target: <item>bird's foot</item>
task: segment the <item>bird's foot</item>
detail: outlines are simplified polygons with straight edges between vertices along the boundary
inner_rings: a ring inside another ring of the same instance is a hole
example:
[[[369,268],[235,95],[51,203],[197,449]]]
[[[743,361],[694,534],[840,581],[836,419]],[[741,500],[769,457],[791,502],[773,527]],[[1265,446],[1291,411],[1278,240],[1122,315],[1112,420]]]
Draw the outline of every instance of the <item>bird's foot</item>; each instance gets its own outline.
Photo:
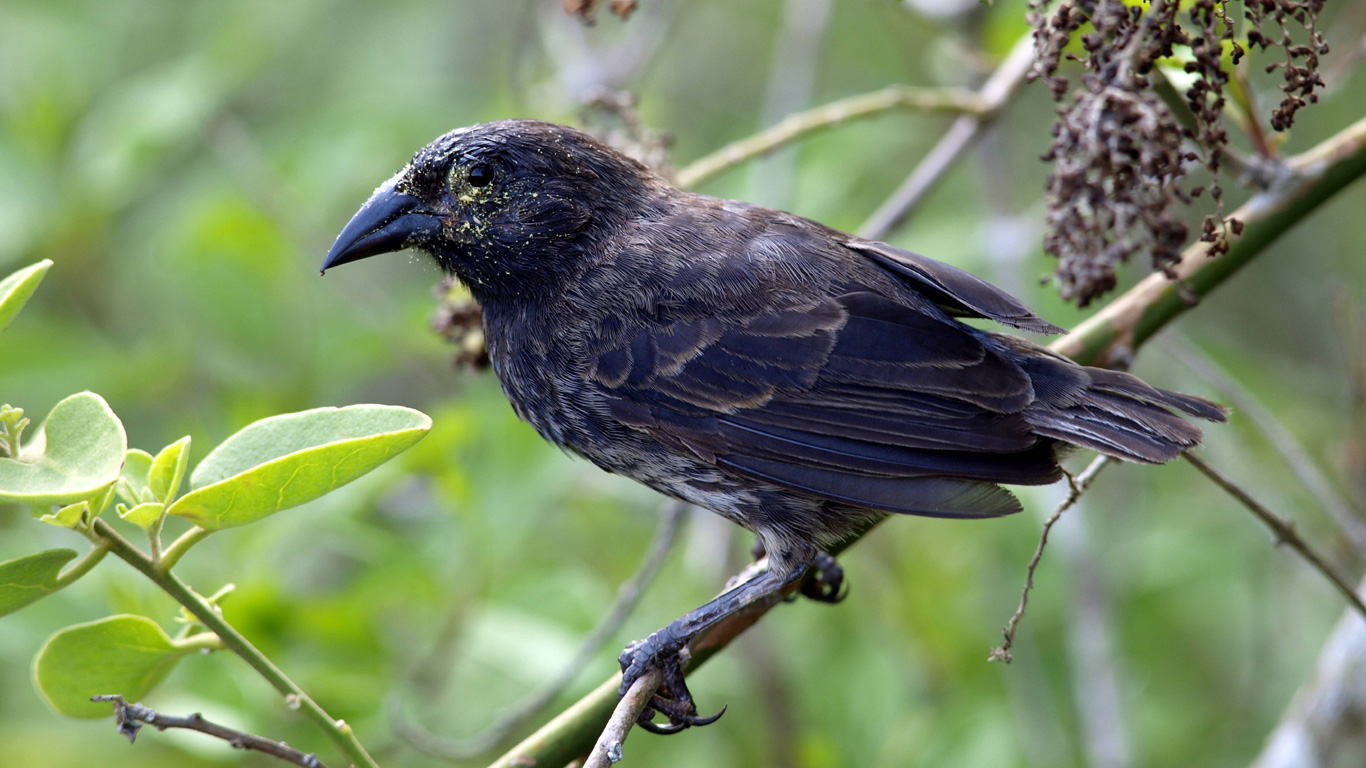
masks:
[[[800,593],[813,601],[833,604],[841,602],[848,594],[847,583],[844,578],[844,572],[842,567],[833,556],[820,551],[815,557],[810,574],[801,585]]]
[[[639,678],[651,669],[658,669],[662,674],[662,683],[636,721],[646,731],[663,735],[673,734],[692,726],[703,726],[715,722],[725,711],[724,707],[713,716],[700,717],[684,680],[683,670],[688,661],[686,639],[678,637],[667,627],[643,640],[630,643],[619,657],[623,678],[619,694],[623,696]],[[667,719],[666,723],[654,723],[656,713],[661,714]]]

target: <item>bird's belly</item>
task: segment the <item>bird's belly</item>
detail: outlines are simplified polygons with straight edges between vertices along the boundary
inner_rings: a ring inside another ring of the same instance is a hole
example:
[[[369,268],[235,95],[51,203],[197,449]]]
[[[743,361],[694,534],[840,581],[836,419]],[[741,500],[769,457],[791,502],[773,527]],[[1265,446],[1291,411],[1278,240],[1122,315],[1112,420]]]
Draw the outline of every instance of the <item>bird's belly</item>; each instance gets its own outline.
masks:
[[[565,450],[586,459],[606,471],[631,478],[663,494],[708,509],[749,528],[746,511],[754,508],[759,502],[755,494],[738,486],[734,478],[696,457],[668,449],[646,433],[626,426],[606,415],[606,409],[593,402],[593,393],[580,378],[550,373],[547,360],[529,364],[493,358],[494,366],[506,395],[518,417],[533,427],[543,438]]]

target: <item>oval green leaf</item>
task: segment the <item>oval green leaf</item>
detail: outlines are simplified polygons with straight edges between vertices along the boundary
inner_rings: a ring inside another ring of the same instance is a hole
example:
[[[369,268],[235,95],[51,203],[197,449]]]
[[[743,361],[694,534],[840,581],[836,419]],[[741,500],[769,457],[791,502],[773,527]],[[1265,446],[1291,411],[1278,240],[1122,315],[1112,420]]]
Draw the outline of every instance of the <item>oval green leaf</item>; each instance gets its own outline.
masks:
[[[0,331],[3,331],[19,312],[33,293],[53,263],[46,259],[9,275],[0,281]]]
[[[419,411],[396,406],[358,405],[341,408],[324,408],[268,418],[252,424],[227,439],[197,466],[191,478],[192,491],[172,504],[167,513],[187,518],[209,531],[250,523],[285,509],[311,501],[371,471],[415,443],[431,428],[431,419]]]
[[[148,452],[135,448],[131,448],[126,451],[120,479],[117,485],[119,497],[129,504],[137,504],[150,499],[142,498],[148,491],[150,473],[154,459]]]
[[[148,485],[153,495],[163,503],[168,503],[178,491],[188,466],[189,454],[190,436],[186,436],[165,448],[155,457],[149,471]]]
[[[121,423],[103,399],[94,393],[85,392],[68,397],[57,404],[29,443],[21,449],[18,459],[0,458],[0,502],[39,506],[64,505],[93,497],[118,479],[126,450],[126,436]]]
[[[64,565],[78,555],[76,551],[68,549],[54,549],[0,563],[0,617],[9,614],[59,589],[57,579]]]
[[[34,682],[39,692],[56,711],[72,717],[90,718],[108,716],[112,711],[109,704],[89,701],[92,696],[116,693],[131,702],[140,700],[165,678],[180,658],[194,648],[175,644],[155,622],[140,616],[122,615],[64,628],[48,639],[34,660]]]

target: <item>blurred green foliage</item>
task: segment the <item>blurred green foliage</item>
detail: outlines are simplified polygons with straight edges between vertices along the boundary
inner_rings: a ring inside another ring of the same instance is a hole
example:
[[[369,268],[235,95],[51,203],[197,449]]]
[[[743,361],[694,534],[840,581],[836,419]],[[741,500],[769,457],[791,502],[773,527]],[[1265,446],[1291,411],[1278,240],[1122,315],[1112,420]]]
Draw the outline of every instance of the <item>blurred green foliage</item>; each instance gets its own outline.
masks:
[[[673,134],[679,164],[761,128],[787,2],[647,1],[626,25],[605,14],[591,30],[564,16],[557,2],[104,2],[9,0],[0,7],[0,275],[46,257],[55,262],[40,292],[0,339],[0,399],[39,414],[81,389],[101,393],[126,424],[131,446],[156,447],[191,434],[194,464],[238,427],[276,413],[365,401],[409,405],[433,416],[432,434],[394,462],[324,499],[202,543],[177,571],[203,594],[234,581],[224,614],[387,765],[431,765],[393,736],[382,702],[450,738],[474,734],[502,708],[550,677],[604,611],[651,539],[655,495],[560,454],[515,420],[492,376],[451,372],[448,349],[426,328],[437,271],[423,259],[371,259],[319,280],[315,272],[332,237],[370,190],[434,136],[456,126],[514,115],[577,122],[581,96],[595,85],[638,91],[645,122]],[[987,523],[894,519],[845,556],[853,595],[837,608],[800,603],[780,610],[694,678],[702,709],[731,705],[720,724],[667,740],[635,735],[626,749],[634,765],[1079,766],[1109,746],[1140,765],[1245,765],[1311,668],[1323,636],[1343,608],[1336,595],[1189,467],[1113,467],[1056,532],[1009,667],[984,661],[1017,601],[1025,563],[1060,489],[1026,490],[1027,514]],[[1362,337],[1366,188],[1344,193],[1179,324],[1273,412],[1346,489],[1360,489],[1361,416],[1352,417],[1348,360]],[[183,766],[272,763],[195,734],[146,732],[131,749],[106,721],[74,721],[52,714],[31,687],[30,662],[45,638],[62,627],[119,613],[143,614],[170,628],[176,605],[112,561],[69,589],[0,620],[0,752],[8,766]],[[1052,105],[1032,87],[894,241],[977,272],[1022,295],[1049,320],[1070,325],[1082,317],[1035,280],[1051,267],[1039,252],[1043,163]],[[1000,55],[1023,31],[1023,2],[965,3],[966,14],[923,16],[916,4],[846,0],[823,23],[811,104],[895,83],[968,85],[981,54]],[[795,152],[716,178],[704,191],[774,204],[844,229],[855,229],[937,139],[947,120],[898,113],[811,138]],[[171,714],[194,712],[340,761],[328,743],[230,653],[186,658],[146,703]],[[613,670],[616,650],[711,596],[741,561],[749,542],[721,523],[698,516],[638,611],[575,685],[580,694]],[[1348,552],[1333,526],[1260,433],[1238,418],[1210,433],[1208,456],[1337,555]],[[1322,104],[1302,113],[1286,149],[1304,149],[1360,116],[1360,77],[1345,67]],[[0,559],[76,544],[70,533],[0,508]],[[1136,370],[1161,386],[1214,394],[1154,342]],[[765,185],[775,163],[792,163],[791,187]]]

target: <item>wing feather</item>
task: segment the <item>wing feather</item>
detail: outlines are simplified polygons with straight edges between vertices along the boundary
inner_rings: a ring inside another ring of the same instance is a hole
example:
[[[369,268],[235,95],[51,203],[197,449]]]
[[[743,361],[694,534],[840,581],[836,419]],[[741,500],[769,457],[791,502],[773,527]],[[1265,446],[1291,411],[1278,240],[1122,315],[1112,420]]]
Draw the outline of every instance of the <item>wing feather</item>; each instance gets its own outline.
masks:
[[[599,357],[592,371],[609,394],[609,411],[623,423],[689,447],[695,455],[737,472],[836,501],[884,511],[947,516],[993,516],[1019,510],[1018,501],[993,483],[1050,483],[1060,476],[1050,441],[1038,437],[1020,413],[1034,399],[1028,376],[975,330],[866,291],[853,291],[837,298],[760,310],[750,317],[686,319],[645,326]]]

